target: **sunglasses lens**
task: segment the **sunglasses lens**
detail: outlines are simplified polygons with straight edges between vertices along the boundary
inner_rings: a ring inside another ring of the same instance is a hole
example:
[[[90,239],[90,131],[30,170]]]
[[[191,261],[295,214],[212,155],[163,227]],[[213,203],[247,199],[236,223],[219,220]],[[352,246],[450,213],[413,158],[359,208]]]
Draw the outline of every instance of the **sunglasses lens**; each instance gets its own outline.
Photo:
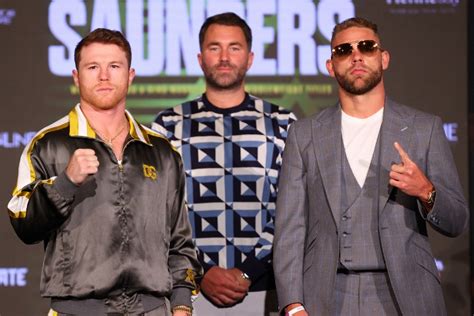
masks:
[[[333,48],[333,55],[337,57],[342,57],[350,55],[352,52],[352,45],[349,43],[343,43]]]
[[[373,40],[362,40],[357,43],[357,50],[363,54],[373,54],[379,47],[377,43]],[[340,58],[349,56],[353,52],[353,48],[351,43],[344,43],[334,47],[332,51],[332,56]]]
[[[378,45],[375,41],[371,40],[363,40],[365,41],[360,41],[357,46],[358,50],[362,53],[372,53],[376,51],[378,47]]]

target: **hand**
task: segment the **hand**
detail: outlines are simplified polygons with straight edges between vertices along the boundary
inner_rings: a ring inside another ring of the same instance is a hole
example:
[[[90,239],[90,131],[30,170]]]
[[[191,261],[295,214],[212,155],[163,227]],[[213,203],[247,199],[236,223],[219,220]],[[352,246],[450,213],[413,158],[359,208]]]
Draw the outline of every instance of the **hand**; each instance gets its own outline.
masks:
[[[390,177],[389,184],[399,189],[408,195],[419,198],[423,202],[427,201],[429,192],[430,192],[434,189],[433,185],[418,167],[410,158],[401,146],[395,141],[394,145],[400,156],[401,160],[401,164],[392,164],[391,171],[389,174]]]
[[[68,177],[71,181],[77,185],[82,184],[86,179],[90,175],[98,172],[99,161],[93,149],[76,149],[73,154],[69,161],[68,165],[65,172]]]
[[[243,273],[240,269],[236,268],[231,268],[233,269],[228,269],[227,271],[232,274],[237,281],[238,282],[246,287],[246,292],[248,292],[251,284],[251,281],[242,277],[242,273]]]
[[[248,291],[249,286],[243,282],[247,280],[242,279],[239,271],[238,276],[235,270],[241,271],[237,269],[231,269],[229,270],[214,266],[204,274],[204,276],[201,282],[201,289],[213,303],[219,306],[230,306],[238,302],[244,298]]]

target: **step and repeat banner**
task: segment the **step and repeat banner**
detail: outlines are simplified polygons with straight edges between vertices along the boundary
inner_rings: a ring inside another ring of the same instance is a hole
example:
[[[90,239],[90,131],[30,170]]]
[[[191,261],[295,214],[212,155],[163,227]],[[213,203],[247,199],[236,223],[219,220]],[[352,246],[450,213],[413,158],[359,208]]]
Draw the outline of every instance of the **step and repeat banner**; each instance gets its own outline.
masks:
[[[445,132],[451,144],[464,189],[468,191],[467,123],[467,0],[319,0],[77,0],[0,0],[0,145],[1,165],[0,200],[5,210],[0,226],[0,315],[47,315],[49,301],[38,295],[44,245],[23,245],[11,229],[6,207],[16,181],[17,165],[22,149],[39,129],[65,115],[78,101],[78,92],[71,79],[75,45],[88,32],[98,27],[105,27],[122,31],[131,42],[133,53],[132,67],[136,69],[137,77],[129,92],[127,107],[142,123],[149,124],[160,110],[198,96],[203,92],[204,82],[197,58],[199,29],[206,17],[220,12],[233,11],[245,18],[253,30],[254,65],[248,74],[247,91],[291,109],[301,117],[313,114],[337,101],[337,88],[334,79],[328,76],[325,63],[330,56],[330,41],[332,29],[337,22],[353,16],[366,17],[379,25],[383,47],[391,53],[391,64],[385,75],[386,88],[390,97],[402,103],[439,115],[444,121]],[[430,237],[440,273],[450,315],[470,315],[468,232],[457,239],[449,239],[430,231]]]

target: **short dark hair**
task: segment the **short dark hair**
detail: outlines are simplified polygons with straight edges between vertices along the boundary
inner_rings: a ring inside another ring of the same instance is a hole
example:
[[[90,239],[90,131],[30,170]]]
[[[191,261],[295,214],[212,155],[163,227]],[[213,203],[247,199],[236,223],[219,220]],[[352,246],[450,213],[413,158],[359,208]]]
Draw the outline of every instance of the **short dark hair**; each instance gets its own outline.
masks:
[[[236,14],[232,12],[225,12],[227,13],[218,14],[207,18],[200,30],[199,35],[199,45],[202,52],[205,35],[209,27],[214,24],[229,26],[233,26],[240,27],[244,34],[249,51],[252,45],[252,33],[250,28],[246,22],[240,17]]]
[[[116,45],[122,49],[125,53],[128,62],[128,66],[130,69],[132,55],[131,51],[131,47],[128,41],[121,32],[108,29],[104,28],[98,28],[91,32],[78,43],[75,49],[74,56],[75,63],[76,69],[79,69],[79,65],[81,58],[81,52],[82,48],[94,43],[108,44],[112,44]]]
[[[354,17],[345,20],[340,23],[336,24],[334,28],[332,33],[331,44],[331,46],[333,42],[336,35],[344,30],[349,29],[347,28],[355,27],[368,28],[372,30],[379,39],[378,29],[377,25],[374,23],[364,18],[360,17]]]

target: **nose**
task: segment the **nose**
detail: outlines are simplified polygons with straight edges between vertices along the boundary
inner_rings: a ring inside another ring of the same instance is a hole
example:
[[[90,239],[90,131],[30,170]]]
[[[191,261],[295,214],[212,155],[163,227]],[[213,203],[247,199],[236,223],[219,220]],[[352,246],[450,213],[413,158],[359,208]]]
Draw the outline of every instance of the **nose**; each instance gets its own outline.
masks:
[[[107,68],[105,68],[101,67],[99,73],[99,80],[101,81],[105,81],[109,80],[109,73]]]
[[[228,61],[229,57],[229,54],[227,50],[226,49],[222,49],[220,53],[220,57],[219,55],[221,61]]]
[[[356,45],[353,45],[353,49],[351,55],[352,61],[353,63],[358,62],[363,60],[362,55],[362,54],[359,50]]]

